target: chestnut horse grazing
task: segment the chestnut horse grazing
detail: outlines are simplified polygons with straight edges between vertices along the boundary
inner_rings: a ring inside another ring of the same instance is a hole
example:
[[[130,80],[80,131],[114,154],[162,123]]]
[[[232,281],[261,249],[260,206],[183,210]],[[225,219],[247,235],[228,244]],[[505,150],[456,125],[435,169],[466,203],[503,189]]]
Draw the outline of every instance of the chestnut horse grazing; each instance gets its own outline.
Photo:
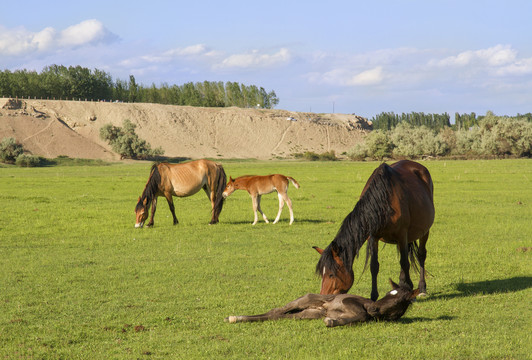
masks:
[[[173,219],[174,225],[178,223],[172,196],[183,197],[191,196],[203,189],[211,201],[212,211],[212,218],[210,224],[214,224],[218,223],[218,218],[223,206],[224,199],[222,193],[226,184],[226,175],[222,166],[214,162],[203,159],[180,164],[158,163],[154,164],[151,169],[149,178],[135,208],[136,218],[136,222],[135,227],[142,227],[145,221],[148,217],[150,206],[152,206],[150,222],[146,226],[153,226],[158,196],[164,196],[167,200]]]
[[[274,175],[258,176],[254,175],[242,176],[235,179],[231,177],[223,193],[223,197],[225,198],[232,194],[236,189],[247,190],[252,198],[252,203],[254,214],[254,219],[253,226],[257,223],[258,219],[257,210],[261,213],[265,222],[269,223],[268,219],[261,209],[260,205],[261,197],[262,195],[277,191],[279,200],[279,208],[277,216],[272,224],[278,223],[285,202],[288,206],[290,214],[290,225],[293,223],[294,219],[292,203],[287,194],[289,182],[289,179],[298,190],[300,186],[297,181],[291,177],[279,174],[272,174]]]
[[[381,300],[375,301],[357,295],[345,294],[334,295],[308,294],[295,300],[280,308],[275,308],[264,314],[248,316],[230,316],[224,319],[228,323],[247,322],[253,322],[288,318],[293,319],[316,319],[323,318],[327,327],[332,327],[374,320],[395,321],[402,317],[419,293],[419,289],[413,290],[398,285],[390,280],[392,288]]]
[[[335,294],[346,293],[352,286],[354,279],[352,267],[354,259],[367,239],[366,267],[369,257],[372,282],[371,299],[375,301],[378,297],[377,276],[379,270],[378,253],[378,241],[397,245],[401,265],[400,285],[413,288],[409,270],[410,266],[409,257],[413,267],[420,272],[419,289],[422,294],[426,294],[425,271],[426,245],[429,235],[429,230],[433,223],[435,214],[433,199],[433,184],[428,169],[416,162],[405,160],[390,165],[382,164],[375,170],[367,182],[355,207],[344,220],[335,238],[325,250],[314,247],[321,255],[315,271],[322,277],[321,294]]]

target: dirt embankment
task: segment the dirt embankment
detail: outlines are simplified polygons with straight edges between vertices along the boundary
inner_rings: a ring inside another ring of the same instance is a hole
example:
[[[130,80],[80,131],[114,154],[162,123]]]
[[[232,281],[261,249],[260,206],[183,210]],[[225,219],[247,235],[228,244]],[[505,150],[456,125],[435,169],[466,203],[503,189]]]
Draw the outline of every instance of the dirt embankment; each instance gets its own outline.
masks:
[[[0,138],[13,137],[33,154],[51,158],[61,155],[72,157],[111,160],[118,160],[119,156],[112,151],[109,145],[99,138],[99,129],[108,122],[119,127],[126,118],[137,125],[136,133],[154,147],[163,147],[166,156],[192,158],[252,158],[261,159],[288,158],[293,154],[308,151],[319,153],[333,150],[339,155],[350,149],[361,140],[365,132],[372,127],[365,119],[354,115],[302,113],[279,110],[228,108],[207,108],[165,105],[48,100],[19,100],[0,98]]]

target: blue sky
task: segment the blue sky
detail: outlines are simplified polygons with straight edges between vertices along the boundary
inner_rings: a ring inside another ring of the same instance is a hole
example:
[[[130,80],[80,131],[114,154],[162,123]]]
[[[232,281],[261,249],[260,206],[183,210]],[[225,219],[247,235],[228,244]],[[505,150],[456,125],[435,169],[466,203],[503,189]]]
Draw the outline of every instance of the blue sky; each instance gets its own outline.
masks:
[[[490,109],[500,115],[532,112],[532,1],[403,0],[389,1],[267,1],[263,2],[243,1],[94,1],[86,2],[29,0],[21,3],[13,1],[3,3],[0,10],[0,70],[28,69],[39,71],[49,64],[74,65],[105,70],[114,77],[126,80],[131,73],[143,85],[178,84],[193,81],[234,81],[275,91],[281,101],[277,108],[298,111],[352,113],[371,118],[382,111],[448,113],[454,118],[454,112],[483,114]]]

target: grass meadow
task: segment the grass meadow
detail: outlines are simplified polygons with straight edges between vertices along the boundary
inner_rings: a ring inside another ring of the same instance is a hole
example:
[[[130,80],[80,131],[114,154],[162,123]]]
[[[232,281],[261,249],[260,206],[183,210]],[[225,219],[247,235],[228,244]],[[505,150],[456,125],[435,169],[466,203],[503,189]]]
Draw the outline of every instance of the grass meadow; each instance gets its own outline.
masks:
[[[203,192],[188,198],[174,200],[179,224],[173,227],[167,204],[161,197],[153,228],[134,229],[134,207],[148,177],[150,163],[97,166],[63,166],[40,168],[0,167],[0,359],[191,359],[195,358],[356,359],[531,359],[532,350],[532,160],[444,161],[423,162],[431,172],[435,186],[436,219],[428,242],[427,279],[429,296],[418,300],[399,322],[365,323],[349,327],[327,328],[318,320],[231,324],[224,323],[225,316],[262,313],[310,292],[320,292],[320,279],[313,273],[318,257],[312,246],[325,247],[334,237],[344,217],[352,210],[368,177],[378,162],[291,162],[221,161],[228,175],[283,173],[294,177],[302,185],[298,191],[290,184],[289,194],[294,204],[295,222],[290,227],[287,207],[277,225],[260,223],[252,227],[251,200],[246,192],[237,191],[227,200],[218,225],[210,226],[210,204]],[[381,245],[379,287],[381,295],[390,289],[386,279],[399,280],[398,256],[395,247]],[[363,256],[355,262],[355,284],[349,292],[369,297],[371,287],[369,270],[362,275]],[[263,195],[262,207],[271,220],[276,217],[277,195]]]

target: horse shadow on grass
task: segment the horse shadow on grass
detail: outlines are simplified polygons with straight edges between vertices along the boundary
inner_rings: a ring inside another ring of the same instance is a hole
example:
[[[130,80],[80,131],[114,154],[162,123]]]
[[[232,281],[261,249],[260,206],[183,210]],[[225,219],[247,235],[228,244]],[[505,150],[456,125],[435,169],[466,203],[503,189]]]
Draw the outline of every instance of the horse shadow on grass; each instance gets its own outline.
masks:
[[[462,283],[455,284],[455,289],[459,292],[450,294],[438,293],[431,295],[424,300],[425,301],[444,299],[449,299],[481,295],[485,295],[516,292],[532,288],[532,276],[519,276],[506,279],[488,280],[470,283]]]
[[[325,223],[329,222],[325,220],[309,219],[295,219],[294,224],[292,224],[292,226],[297,223],[316,224]],[[234,221],[228,220],[230,221],[225,221],[225,223],[233,225],[244,225],[248,224],[251,225],[253,221],[248,220],[244,220]],[[271,220],[269,224],[267,224],[261,221],[260,221],[254,226],[258,226],[260,224],[265,226],[274,225],[281,225],[284,223],[288,223],[289,221],[290,220],[283,221],[282,219],[277,223],[279,224],[273,224]]]

